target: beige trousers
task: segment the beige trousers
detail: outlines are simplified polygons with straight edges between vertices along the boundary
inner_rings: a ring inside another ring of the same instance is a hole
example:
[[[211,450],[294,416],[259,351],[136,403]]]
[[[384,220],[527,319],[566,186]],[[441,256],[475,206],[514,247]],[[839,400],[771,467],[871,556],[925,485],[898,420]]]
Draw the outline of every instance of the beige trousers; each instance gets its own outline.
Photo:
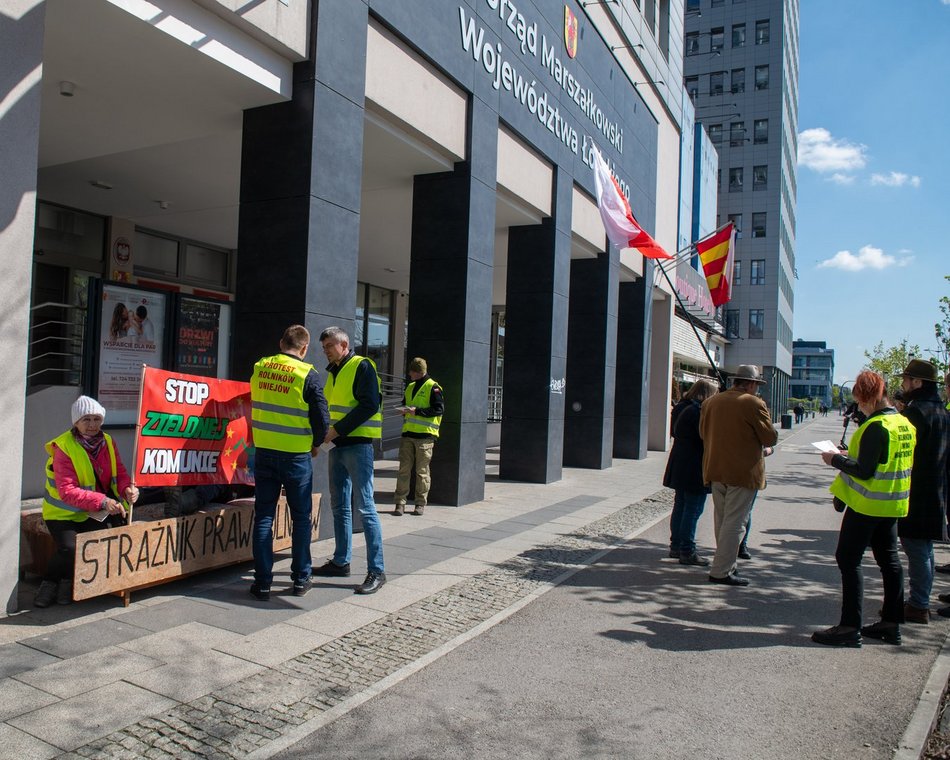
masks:
[[[716,552],[709,571],[711,576],[722,578],[735,572],[738,549],[745,531],[745,528],[757,490],[713,482],[711,486],[714,509],[714,527],[716,539]]]
[[[411,474],[414,467],[416,472],[415,491],[415,505],[425,507],[431,483],[430,467],[435,441],[431,439],[420,439],[403,437],[400,444],[399,457],[399,466],[394,497],[395,504],[405,504],[408,496]]]

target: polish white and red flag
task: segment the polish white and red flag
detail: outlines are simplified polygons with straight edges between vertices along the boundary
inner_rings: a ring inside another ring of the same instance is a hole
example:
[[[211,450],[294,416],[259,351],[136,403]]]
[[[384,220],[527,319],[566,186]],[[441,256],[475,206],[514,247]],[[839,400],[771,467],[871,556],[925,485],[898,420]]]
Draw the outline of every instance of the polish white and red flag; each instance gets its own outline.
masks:
[[[618,249],[635,248],[645,257],[654,259],[673,258],[649,234],[645,232],[634,218],[628,202],[598,149],[594,146],[593,151],[595,161],[594,172],[598,207],[608,238]]]

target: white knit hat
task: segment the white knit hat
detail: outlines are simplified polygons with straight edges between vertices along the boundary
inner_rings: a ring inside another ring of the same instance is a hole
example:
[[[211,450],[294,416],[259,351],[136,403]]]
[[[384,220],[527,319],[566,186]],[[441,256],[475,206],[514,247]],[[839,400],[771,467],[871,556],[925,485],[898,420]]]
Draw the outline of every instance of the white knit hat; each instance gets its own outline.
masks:
[[[75,425],[78,420],[84,416],[89,415],[99,415],[105,418],[106,412],[105,408],[96,400],[87,396],[80,396],[73,404],[71,408],[72,422]]]

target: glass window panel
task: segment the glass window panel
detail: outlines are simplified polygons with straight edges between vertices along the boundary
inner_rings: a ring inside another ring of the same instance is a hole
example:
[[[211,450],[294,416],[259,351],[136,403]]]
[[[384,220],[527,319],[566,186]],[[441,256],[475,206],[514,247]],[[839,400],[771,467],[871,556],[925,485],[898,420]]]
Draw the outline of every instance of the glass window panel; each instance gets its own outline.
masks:
[[[731,73],[731,93],[741,93],[745,92],[745,71],[744,67],[739,69],[733,69]]]
[[[699,86],[698,81],[698,76],[685,77],[685,87],[690,98],[694,101],[698,96],[698,90]]]
[[[190,280],[222,288],[228,287],[228,269],[230,255],[228,251],[206,248],[201,246],[188,244],[185,250],[184,277]]]
[[[752,213],[752,238],[759,238],[766,237],[766,223],[767,221],[765,212]]]
[[[687,33],[685,36],[685,53],[687,56],[691,55],[695,55],[699,53],[699,35],[698,31],[693,33]]]
[[[761,339],[764,335],[764,309],[750,309],[749,314],[749,339]]]
[[[734,147],[737,146],[741,146],[744,140],[745,130],[744,121],[739,121],[730,123],[730,145]]]
[[[393,291],[369,285],[368,293],[366,356],[374,360],[380,372],[390,373],[392,307],[393,299]]]
[[[724,76],[725,72],[719,71],[721,72],[714,72],[710,73],[710,86],[709,95],[721,95],[723,91]]]
[[[722,124],[710,124],[707,128],[710,139],[712,142],[717,143],[721,141],[722,137]]]
[[[729,173],[729,192],[741,192],[743,188],[743,167],[737,167],[735,168],[730,168]]]
[[[763,190],[767,189],[768,181],[768,166],[766,165],[753,166],[753,190]]]
[[[733,285],[741,285],[741,261],[733,261]]]
[[[755,45],[761,45],[768,44],[770,40],[770,23],[768,19],[763,20],[758,20],[756,23],[755,40]]]
[[[724,44],[724,28],[722,27],[712,29],[710,33],[711,41],[711,51],[723,50]]]
[[[768,89],[769,85],[769,66],[767,65],[755,66],[755,90],[761,90]]]
[[[768,144],[768,119],[758,119],[754,121],[754,144]]]
[[[765,259],[760,260],[751,260],[750,277],[750,285],[765,285]]]
[[[178,276],[178,256],[179,246],[178,241],[165,238],[141,231],[136,231],[133,253],[133,272],[137,274],[156,275],[173,278]]]
[[[352,337],[352,347],[355,353],[362,355],[366,355],[365,341],[364,337],[365,333],[366,309],[366,294],[367,284],[358,282],[356,296],[356,309],[354,333]]]
[[[735,48],[744,46],[746,38],[746,26],[743,22],[742,24],[734,24],[732,27],[732,47]]]

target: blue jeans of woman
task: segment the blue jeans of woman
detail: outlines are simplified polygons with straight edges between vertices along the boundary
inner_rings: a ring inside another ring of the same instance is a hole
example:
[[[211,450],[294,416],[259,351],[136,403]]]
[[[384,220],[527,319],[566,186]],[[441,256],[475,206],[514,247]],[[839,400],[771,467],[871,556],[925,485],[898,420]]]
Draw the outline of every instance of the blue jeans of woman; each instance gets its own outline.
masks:
[[[384,571],[381,527],[374,500],[374,466],[373,447],[369,444],[358,444],[347,446],[338,446],[329,452],[329,486],[334,524],[335,548],[332,560],[337,566],[349,565],[352,552],[352,514],[351,500],[361,515],[366,543],[368,572],[381,575]]]
[[[900,541],[908,562],[909,594],[909,602],[914,608],[926,610],[930,608],[930,598],[934,579],[935,565],[932,540],[902,537]]]
[[[311,576],[312,496],[312,459],[309,453],[298,454],[258,448],[255,453],[255,508],[252,546],[255,569],[255,581],[264,586],[270,586],[273,573],[273,524],[281,486],[284,487],[292,522],[292,545],[291,578],[293,583],[304,582]]]
[[[683,555],[691,555],[696,552],[695,534],[698,522],[704,510],[707,494],[701,491],[696,492],[677,489],[675,493],[673,510],[671,515],[670,526],[671,531],[670,546],[671,552]]]

